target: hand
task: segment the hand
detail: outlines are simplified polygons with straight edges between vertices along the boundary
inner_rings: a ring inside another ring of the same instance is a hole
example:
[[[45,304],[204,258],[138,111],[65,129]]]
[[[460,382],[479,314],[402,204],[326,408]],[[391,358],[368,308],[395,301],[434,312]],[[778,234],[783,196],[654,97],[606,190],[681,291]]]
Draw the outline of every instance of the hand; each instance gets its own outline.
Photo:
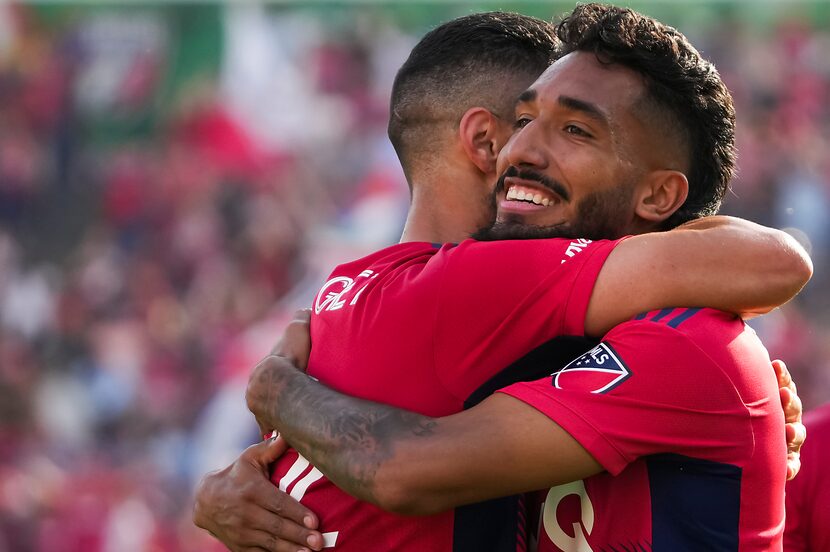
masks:
[[[797,393],[796,386],[784,362],[780,360],[774,360],[772,364],[778,380],[779,386],[780,398],[785,415],[785,425],[788,452],[787,463],[787,480],[793,479],[800,469],[800,450],[806,438],[806,427],[801,423],[803,410],[802,403]]]
[[[271,439],[247,448],[238,459],[225,469],[207,474],[197,486],[193,516],[194,524],[208,531],[233,552],[266,551],[279,552],[321,550],[323,545],[322,535],[314,529],[318,526],[318,519],[313,513],[270,483],[268,468],[285,450],[287,445],[280,439]]]
[[[307,368],[311,348],[310,327],[310,323],[311,309],[303,309],[295,312],[293,319],[285,329],[282,335],[272,349],[271,354],[284,357],[291,361],[297,368],[305,372]]]

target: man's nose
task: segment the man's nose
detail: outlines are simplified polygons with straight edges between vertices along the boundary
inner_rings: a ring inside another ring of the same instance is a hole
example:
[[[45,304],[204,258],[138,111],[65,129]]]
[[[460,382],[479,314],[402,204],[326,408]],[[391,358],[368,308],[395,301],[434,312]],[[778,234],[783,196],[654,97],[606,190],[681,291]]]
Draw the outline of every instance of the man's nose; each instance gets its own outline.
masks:
[[[507,161],[512,165],[516,167],[528,166],[540,169],[547,167],[547,159],[545,154],[541,135],[539,131],[541,126],[536,121],[532,121],[526,126],[517,131],[506,146],[507,150]]]

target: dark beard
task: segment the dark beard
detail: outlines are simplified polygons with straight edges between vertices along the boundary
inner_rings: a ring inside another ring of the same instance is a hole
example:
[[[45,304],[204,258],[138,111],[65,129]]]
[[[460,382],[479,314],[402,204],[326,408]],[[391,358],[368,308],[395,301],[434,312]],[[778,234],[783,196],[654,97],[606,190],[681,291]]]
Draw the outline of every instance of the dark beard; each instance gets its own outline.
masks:
[[[475,240],[486,241],[507,240],[511,239],[584,238],[593,240],[604,239],[616,239],[626,234],[626,230],[632,217],[630,209],[633,184],[628,183],[616,186],[606,190],[596,192],[584,198],[578,205],[575,219],[564,223],[548,226],[533,225],[524,223],[520,215],[508,215],[504,220],[496,222],[488,228],[482,228],[472,235]]]

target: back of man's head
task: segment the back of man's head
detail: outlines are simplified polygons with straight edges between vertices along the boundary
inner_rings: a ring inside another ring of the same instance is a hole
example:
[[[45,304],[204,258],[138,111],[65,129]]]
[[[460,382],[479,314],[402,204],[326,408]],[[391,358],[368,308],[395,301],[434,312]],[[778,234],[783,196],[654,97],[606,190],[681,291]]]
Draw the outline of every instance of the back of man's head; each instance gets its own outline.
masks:
[[[663,224],[667,229],[692,219],[716,213],[734,172],[735,162],[735,114],[731,96],[713,64],[704,59],[680,32],[653,19],[627,9],[598,4],[579,5],[557,25],[557,36],[561,40],[562,55],[577,51],[594,52],[601,62],[620,64],[643,75],[647,93],[640,106],[667,134],[667,139],[678,142],[679,149],[684,152],[685,173],[689,183],[688,200]]]
[[[557,44],[552,24],[535,18],[514,13],[490,12],[464,16],[441,25],[427,34],[415,47],[395,78],[392,92],[388,133],[408,178],[422,160],[429,160],[442,151],[438,131],[454,131],[464,113],[472,107],[483,107],[502,119],[512,118],[513,105],[519,92],[543,72],[554,59]]]

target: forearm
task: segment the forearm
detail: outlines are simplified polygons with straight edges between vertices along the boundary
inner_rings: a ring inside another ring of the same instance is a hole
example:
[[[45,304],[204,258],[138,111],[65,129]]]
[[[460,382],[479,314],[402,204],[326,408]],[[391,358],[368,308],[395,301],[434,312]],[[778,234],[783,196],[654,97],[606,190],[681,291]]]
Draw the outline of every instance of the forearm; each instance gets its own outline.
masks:
[[[296,370],[282,358],[270,356],[258,365],[249,383],[247,398],[249,407],[261,423],[277,429],[303,455],[342,490],[357,498],[398,513],[418,515],[437,513],[460,505],[573,481],[598,472],[601,468],[582,447],[561,428],[535,409],[513,398],[498,393],[471,409],[447,417],[433,418],[337,393]]]
[[[586,316],[585,328],[588,335],[601,336],[612,327],[644,311],[674,306],[709,307],[735,313],[745,317],[766,312],[789,300],[806,284],[812,273],[812,264],[804,249],[786,233],[747,221],[729,217],[708,217],[687,224],[669,232],[645,234],[632,237],[622,243],[610,254],[597,279]]]
[[[389,499],[382,484],[377,483],[378,470],[394,455],[396,442],[404,437],[429,434],[436,422],[428,417],[337,393],[297,370],[283,358],[272,355],[264,359],[256,368],[250,379],[246,397],[249,408],[263,426],[278,430],[286,440],[341,489],[359,499],[374,503],[382,507],[389,507]]]
[[[705,218],[690,222],[678,229],[678,236],[687,240],[688,248],[678,247],[679,251],[688,252],[690,263],[699,262],[704,271],[701,276],[713,289],[710,297],[721,304],[697,303],[702,306],[710,306],[742,314],[764,313],[788,301],[798,293],[812,276],[812,262],[803,247],[791,236],[785,232],[738,218],[720,216]],[[685,290],[690,300],[699,292],[694,280],[689,279]]]

